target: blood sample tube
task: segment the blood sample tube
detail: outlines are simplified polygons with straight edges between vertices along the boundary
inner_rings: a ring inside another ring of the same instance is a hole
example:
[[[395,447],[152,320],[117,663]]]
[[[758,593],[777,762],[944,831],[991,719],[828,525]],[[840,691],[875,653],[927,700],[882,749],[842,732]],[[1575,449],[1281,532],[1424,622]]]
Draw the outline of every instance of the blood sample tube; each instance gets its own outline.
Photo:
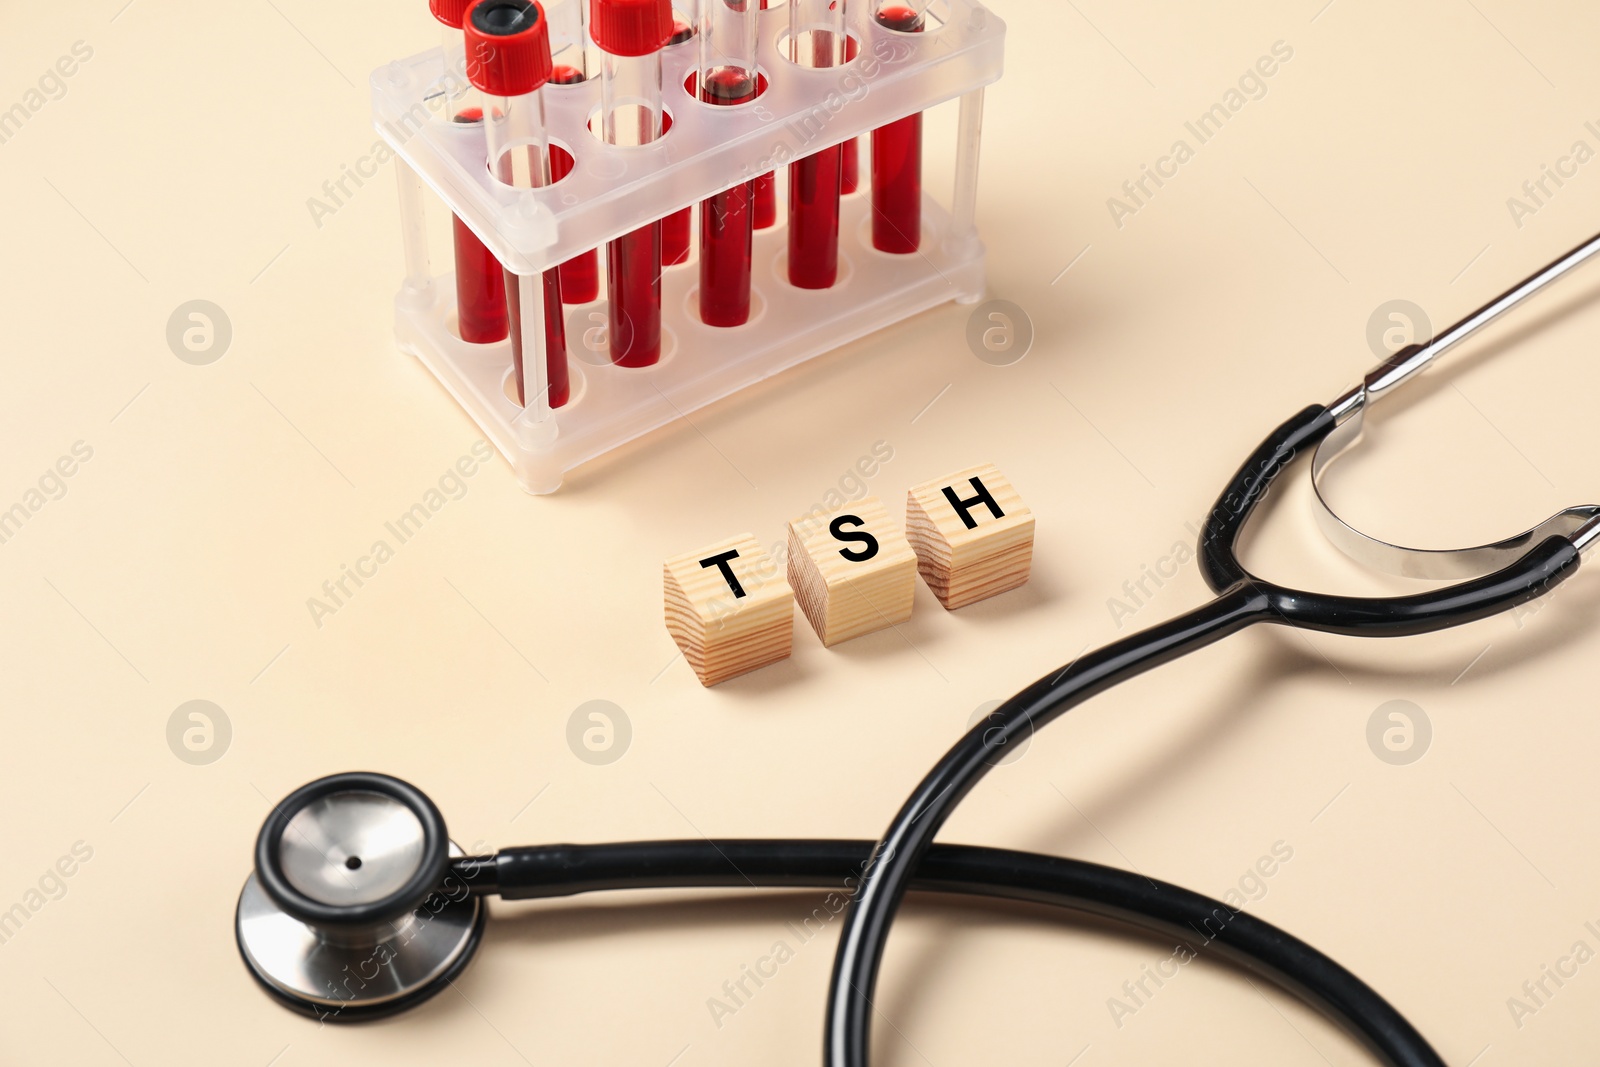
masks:
[[[776,175],[772,172],[768,172],[754,179],[755,197],[754,226],[757,230],[770,228],[776,224]],[[769,5],[769,0],[760,0],[760,9],[765,12]]]
[[[546,7],[550,25],[553,66],[550,82],[559,85],[580,84],[592,76],[586,37],[587,0],[555,0]],[[573,257],[559,266],[563,302],[570,304],[588,303],[597,299],[599,292],[598,250],[591,250]],[[572,156],[564,151],[552,150],[550,162],[552,181],[559,181],[570,173],[574,163]]]
[[[678,265],[687,262],[690,252],[692,233],[692,205],[673,213],[662,220],[662,266]],[[687,18],[675,11],[672,35],[666,43],[670,46],[686,43],[695,36],[695,25],[692,17]]]
[[[723,327],[739,326],[748,321],[751,302],[751,270],[755,185],[748,180],[700,202],[699,314],[706,324]],[[700,100],[725,107],[754,100],[758,91],[757,62],[758,12],[751,0],[702,0],[697,81]]]
[[[859,138],[852,138],[841,145],[841,194],[846,195],[855,193],[859,187]],[[846,37],[845,62],[853,61],[857,57],[858,45],[854,38]]]
[[[768,229],[776,224],[777,216],[776,176],[774,172],[768,172],[753,179],[754,197],[753,224],[755,229]]]
[[[841,187],[841,146],[835,145],[789,164],[788,240],[788,281],[797,288],[822,289],[831,287],[837,279],[838,236]],[[845,52],[845,0],[790,0],[789,59],[803,67],[825,68],[843,65]]]
[[[484,94],[484,127],[490,170],[502,183],[518,188],[538,188],[550,184],[549,153],[541,88],[552,72],[548,21],[536,0],[476,0],[466,13],[464,23],[470,80]],[[505,273],[507,298],[518,401],[540,412],[566,405],[570,391],[558,269],[552,268],[535,277]],[[529,369],[523,356],[543,351],[544,358]]]
[[[858,139],[854,138],[840,144],[840,153],[841,195],[854,194],[859,188],[859,158]]]
[[[600,119],[602,139],[612,145],[628,146],[648,144],[663,135],[660,51],[673,34],[672,0],[591,0],[590,33],[602,54],[602,102]],[[651,366],[659,361],[661,349],[661,224],[658,219],[611,241],[607,248],[608,336],[613,363],[627,367]]]
[[[463,341],[477,344],[496,343],[507,338],[507,309],[501,264],[457,215],[453,220],[453,235],[458,334]],[[430,11],[442,26],[444,73],[440,85],[444,118],[455,123],[478,123],[481,119],[481,109],[466,77],[463,17],[470,0],[430,0]]]
[[[922,183],[922,114],[916,113],[873,130],[871,136],[872,196],[872,240],[875,248],[888,253],[905,254],[916,252],[920,246]],[[901,0],[875,0],[874,18],[881,27],[901,32],[923,32],[925,18],[916,8]]]

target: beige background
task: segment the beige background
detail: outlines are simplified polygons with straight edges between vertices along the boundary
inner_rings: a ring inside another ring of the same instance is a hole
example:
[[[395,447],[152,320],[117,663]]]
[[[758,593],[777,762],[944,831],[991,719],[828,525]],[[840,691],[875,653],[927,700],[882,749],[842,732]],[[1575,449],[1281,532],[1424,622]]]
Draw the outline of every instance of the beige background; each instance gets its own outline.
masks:
[[[387,168],[318,228],[305,201],[370,150],[365,73],[437,41],[422,4],[256,0],[216,9],[151,0],[8,4],[0,40],[0,107],[16,103],[79,40],[94,53],[0,150],[7,388],[0,392],[0,505],[10,506],[80,439],[94,454],[0,551],[5,728],[0,747],[0,908],[20,901],[79,840],[94,854],[0,951],[0,1061],[78,1064],[816,1064],[832,934],[803,946],[756,997],[717,1027],[706,1003],[816,905],[816,898],[658,894],[495,909],[483,951],[456,989],[406,1017],[361,1029],[320,1028],[269,1003],[237,959],[229,924],[268,802],[324,772],[369,767],[408,777],[434,796],[464,846],[696,835],[872,836],[978,707],[1118,633],[1106,600],[1180,544],[1247,449],[1292,409],[1331,398],[1368,366],[1367,320],[1385,300],[1411,299],[1443,323],[1592,232],[1600,162],[1589,162],[1519,227],[1506,201],[1600,124],[1599,12],[1565,4],[1475,0],[1174,4],[993,0],[1010,27],[1007,78],[989,94],[980,219],[992,252],[991,293],[1026,308],[1038,337],[1024,361],[996,369],[967,349],[967,307],[938,308],[584,468],[557,498],[527,498],[497,459],[319,629],[305,605],[478,439],[473,427],[418,364],[393,350],[389,302],[401,276],[394,185]],[[1600,1040],[1600,963],[1588,963],[1519,1028],[1506,1003],[1600,921],[1594,672],[1599,587],[1584,573],[1538,612],[1391,644],[1256,631],[1109,694],[1055,726],[978,788],[942,836],[1127,865],[1220,896],[1279,841],[1294,851],[1251,908],[1328,952],[1394,1000],[1454,1065],[1574,1062]],[[1172,947],[1037,913],[918,905],[897,928],[879,999],[881,1064],[1360,1063],[1361,1050],[1288,998],[1208,963],[1189,967],[1118,1028],[1106,1001]],[[950,615],[921,587],[909,626],[825,651],[799,618],[793,660],[708,693],[676,655],[661,620],[660,561],[746,529],[771,542],[879,439],[895,451],[870,488],[893,501],[922,479],[990,459],[1010,476],[1039,521],[1035,577],[1023,590]],[[1599,276],[1584,276],[1488,343],[1456,359],[1384,416],[1378,449],[1343,469],[1334,490],[1375,531],[1440,545],[1504,534],[1600,492],[1592,448]],[[1248,558],[1265,575],[1348,591],[1409,588],[1363,575],[1316,537],[1299,471],[1260,524]],[[1121,229],[1105,203],[1280,40],[1293,59]],[[1364,739],[1368,716],[1391,699],[1412,700],[1432,720],[1432,748],[1409,767],[1380,762]],[[200,297],[226,309],[234,340],[214,365],[180,363],[164,340],[172,309]],[[617,702],[634,727],[624,759],[590,767],[566,747],[567,716],[591,698]],[[192,767],[167,749],[167,718],[191,698],[217,702],[234,730],[221,760]],[[1188,564],[1133,620],[1151,623],[1206,595]],[[929,128],[929,176],[949,166],[944,115]]]

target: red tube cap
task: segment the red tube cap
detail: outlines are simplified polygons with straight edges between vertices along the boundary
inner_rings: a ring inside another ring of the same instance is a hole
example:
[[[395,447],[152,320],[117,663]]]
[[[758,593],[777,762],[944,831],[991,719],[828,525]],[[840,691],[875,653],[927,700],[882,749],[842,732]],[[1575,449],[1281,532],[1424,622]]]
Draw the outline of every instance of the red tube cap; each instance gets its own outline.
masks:
[[[533,92],[549,81],[553,71],[548,22],[543,9],[535,0],[477,0],[468,8],[463,25],[467,58],[467,75],[473,86],[491,96],[514,97]]]
[[[430,11],[437,20],[446,26],[457,29],[462,29],[466,9],[470,6],[470,0],[429,0]]]
[[[596,45],[609,54],[620,56],[643,56],[659,50],[667,44],[675,32],[671,0],[590,0],[590,34]]]

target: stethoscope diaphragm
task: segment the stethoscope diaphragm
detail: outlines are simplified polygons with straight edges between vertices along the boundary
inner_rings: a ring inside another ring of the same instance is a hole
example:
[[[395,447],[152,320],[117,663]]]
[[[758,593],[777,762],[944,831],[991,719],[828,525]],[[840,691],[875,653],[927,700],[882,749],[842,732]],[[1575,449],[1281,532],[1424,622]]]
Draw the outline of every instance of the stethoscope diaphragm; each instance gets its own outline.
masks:
[[[236,916],[236,940],[249,970],[276,1000],[302,1013],[348,1021],[382,1016],[411,1006],[435,994],[468,963],[481,938],[487,910],[464,884],[450,885],[449,860],[463,853],[448,840],[442,817],[429,799],[409,784],[386,775],[358,772],[329,776],[302,787],[274,808],[257,840],[256,867],[242,890]]]

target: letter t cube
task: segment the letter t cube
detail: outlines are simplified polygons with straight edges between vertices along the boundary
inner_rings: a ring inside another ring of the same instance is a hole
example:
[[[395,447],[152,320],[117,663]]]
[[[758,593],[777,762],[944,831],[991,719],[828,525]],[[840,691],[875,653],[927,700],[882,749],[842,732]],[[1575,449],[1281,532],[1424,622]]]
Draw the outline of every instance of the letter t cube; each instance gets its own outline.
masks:
[[[751,534],[747,534],[665,562],[665,616],[668,629],[702,684],[708,687],[789,657],[792,646],[794,597],[778,565]]]

